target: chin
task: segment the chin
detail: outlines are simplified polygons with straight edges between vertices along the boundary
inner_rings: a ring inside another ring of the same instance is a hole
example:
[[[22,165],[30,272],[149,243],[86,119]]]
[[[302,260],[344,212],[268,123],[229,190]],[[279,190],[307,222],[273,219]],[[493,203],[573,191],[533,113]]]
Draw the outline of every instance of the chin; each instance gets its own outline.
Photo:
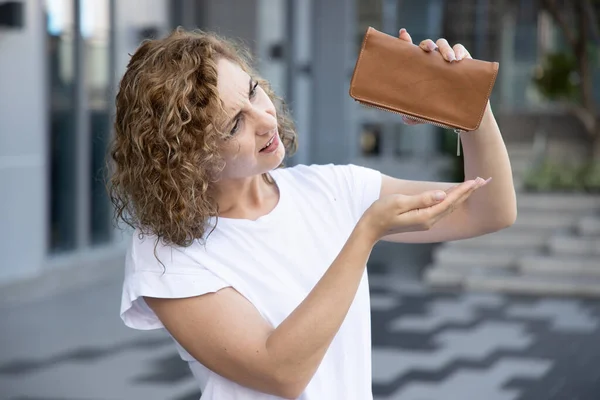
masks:
[[[276,158],[275,156],[276,160],[277,158],[276,165],[273,167],[276,168],[284,161],[286,153],[284,146],[281,143],[280,147],[276,153]]]

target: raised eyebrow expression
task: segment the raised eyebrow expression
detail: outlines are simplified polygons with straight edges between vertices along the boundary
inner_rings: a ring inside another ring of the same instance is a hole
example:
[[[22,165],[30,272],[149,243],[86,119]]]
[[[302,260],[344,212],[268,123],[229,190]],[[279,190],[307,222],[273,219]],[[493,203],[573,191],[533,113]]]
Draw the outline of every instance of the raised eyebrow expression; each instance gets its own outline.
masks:
[[[227,131],[232,129],[236,121],[240,116],[242,114],[242,110],[241,110],[236,113],[236,114],[232,119],[228,121],[228,122],[225,126],[225,130],[228,130]],[[250,77],[249,80],[248,98],[252,98],[251,97],[252,92],[258,84],[258,82],[254,83],[252,77]]]

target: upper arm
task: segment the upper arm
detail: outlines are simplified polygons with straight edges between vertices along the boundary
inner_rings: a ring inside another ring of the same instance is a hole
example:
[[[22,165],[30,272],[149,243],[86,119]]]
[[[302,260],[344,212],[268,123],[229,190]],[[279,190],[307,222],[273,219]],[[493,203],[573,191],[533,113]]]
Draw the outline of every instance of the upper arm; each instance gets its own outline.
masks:
[[[227,287],[216,292],[194,297],[171,299],[145,297],[145,301],[158,317],[177,342],[200,363],[220,375],[241,385],[260,391],[281,396],[283,388],[275,374],[276,370],[272,364],[266,349],[267,340],[273,328],[259,313],[249,301],[233,288]]]
[[[388,195],[396,194],[413,195],[419,194],[426,191],[435,190],[446,190],[458,183],[424,181],[406,180],[394,178],[387,175],[382,174],[380,197],[384,197]]]

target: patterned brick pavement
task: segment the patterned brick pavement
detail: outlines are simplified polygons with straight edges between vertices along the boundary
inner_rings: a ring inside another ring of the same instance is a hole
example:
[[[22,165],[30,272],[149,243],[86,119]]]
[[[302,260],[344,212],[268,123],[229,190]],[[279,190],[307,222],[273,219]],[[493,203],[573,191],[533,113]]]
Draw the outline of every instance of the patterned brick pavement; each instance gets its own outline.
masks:
[[[600,348],[596,345],[600,327],[600,301],[578,299],[523,297],[488,294],[431,292],[415,284],[407,285],[388,277],[374,277],[371,282],[373,303],[374,393],[381,399],[507,399],[535,400],[564,399],[600,399]]]
[[[434,292],[399,277],[375,275],[371,277],[373,319],[373,388],[377,400],[470,399],[505,400],[598,399],[600,391],[600,314],[600,301],[562,298],[519,297],[490,294]],[[170,339],[162,332],[137,332],[123,327],[117,317],[120,282],[66,295],[41,303],[0,310],[2,349],[0,353],[0,399],[26,400],[77,400],[147,399],[198,400],[200,395],[185,363],[180,360]]]

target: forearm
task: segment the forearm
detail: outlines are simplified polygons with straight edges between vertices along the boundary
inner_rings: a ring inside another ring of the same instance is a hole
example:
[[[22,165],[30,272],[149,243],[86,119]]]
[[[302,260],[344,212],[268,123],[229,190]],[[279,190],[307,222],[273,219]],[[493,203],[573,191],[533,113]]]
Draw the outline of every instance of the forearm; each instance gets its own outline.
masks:
[[[467,201],[465,205],[467,213],[470,218],[474,218],[474,223],[481,224],[484,228],[499,229],[513,223],[516,217],[516,199],[511,167],[507,151],[500,131],[489,104],[488,105],[479,129],[471,132],[461,133],[461,141],[463,146],[464,158],[465,179],[473,179],[479,176],[484,179],[492,177],[492,181],[484,188],[474,193]]]
[[[339,254],[323,276],[304,300],[272,333],[267,342],[268,351],[275,361],[278,372],[284,376],[283,380],[291,380],[303,389],[310,380],[321,362],[331,342],[341,326],[354,299],[365,269],[365,265],[375,242],[359,222]]]

